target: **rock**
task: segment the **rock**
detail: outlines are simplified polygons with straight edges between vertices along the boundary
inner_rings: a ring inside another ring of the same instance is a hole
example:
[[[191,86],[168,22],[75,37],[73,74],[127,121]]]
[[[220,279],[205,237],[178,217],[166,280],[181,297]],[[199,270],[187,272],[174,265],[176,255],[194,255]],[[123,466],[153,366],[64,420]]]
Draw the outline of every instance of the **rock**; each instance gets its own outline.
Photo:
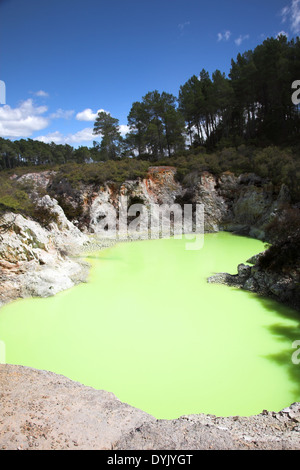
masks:
[[[1,222],[0,257],[4,260],[13,263],[20,261],[30,261],[34,259],[38,260],[39,250],[48,250],[50,241],[47,232],[37,223],[18,214],[8,213],[1,217]]]
[[[98,225],[102,219],[102,210],[103,204],[108,203],[117,209],[124,206],[126,198],[129,205],[132,200],[139,201],[147,207],[151,204],[173,204],[176,199],[184,201],[185,197],[189,200],[184,203],[203,204],[205,213],[205,232],[217,232],[224,229],[242,235],[250,236],[264,240],[266,235],[265,229],[277,212],[290,199],[287,187],[283,185],[279,192],[265,179],[261,178],[254,174],[244,174],[237,177],[232,172],[225,172],[218,177],[207,171],[191,173],[183,185],[176,180],[176,168],[167,166],[160,167],[149,167],[148,173],[145,178],[138,178],[134,180],[129,180],[118,186],[113,182],[108,182],[98,187],[94,185],[81,185],[79,189],[72,188],[69,182],[64,180],[57,184],[51,184],[51,176],[48,186],[53,194],[57,191],[57,197],[64,200],[71,207],[81,209],[76,216],[76,225],[84,232],[96,234],[100,232]]]
[[[251,267],[243,264],[238,265],[238,273],[237,275],[233,275],[226,273],[218,273],[208,278],[207,281],[209,283],[225,284],[226,285],[236,287],[243,287],[246,281],[247,281],[251,274]]]
[[[219,194],[217,186],[218,184],[217,178],[208,172],[204,172],[200,175],[200,179],[194,190],[194,202],[197,204],[203,204],[204,208],[204,228],[205,232],[218,232],[223,220],[228,218],[228,207],[223,196]]]
[[[64,290],[71,288],[77,283],[85,281],[88,275],[88,264],[81,262],[75,262],[70,260],[66,260],[63,262],[52,265],[48,265],[36,268],[33,272],[27,271],[24,275],[20,276],[20,281],[21,287],[20,291],[22,297],[47,297],[52,296]]]
[[[106,208],[110,205],[113,209],[107,220],[111,227],[115,226],[118,230],[118,220],[119,210],[128,210],[133,201],[137,201],[149,208],[151,204],[165,204],[172,205],[175,201],[176,197],[183,194],[183,190],[180,185],[175,180],[176,169],[172,167],[150,167],[146,178],[132,181],[125,181],[117,192],[114,184],[108,183],[100,188],[94,195],[90,207],[90,221],[89,230],[93,233],[103,233],[101,224]]]
[[[262,188],[254,186],[247,186],[241,191],[238,200],[234,204],[233,210],[234,214],[234,218],[236,222],[253,226],[269,211],[272,205],[273,201],[273,190],[269,189]]]
[[[232,223],[225,223],[223,227],[225,231],[226,231],[239,235],[248,235],[250,230],[250,227],[247,225]]]
[[[258,291],[258,287],[257,284],[253,278],[248,278],[245,282],[243,286],[244,289],[249,291],[252,292],[256,292]]]
[[[100,226],[100,222],[105,214],[106,206],[108,204],[115,208],[118,202],[114,200],[115,196],[113,190],[108,183],[103,187],[101,188],[96,197],[94,197],[90,207],[90,211],[89,220],[90,218],[89,230],[93,233],[99,233],[101,228]],[[111,222],[111,226],[116,228],[116,221],[112,215]]]
[[[46,229],[38,223],[19,214],[7,213],[0,218],[0,255],[1,259],[0,300],[2,305],[7,302],[17,297],[38,296],[46,296],[53,295],[60,291],[71,287],[76,283],[84,280],[87,275],[87,265],[80,260],[76,261],[68,258],[67,254],[73,255],[81,251],[84,246],[88,245],[88,237],[80,232],[65,216],[57,201],[52,199],[48,196],[44,196],[39,202],[40,207],[46,208],[50,215],[54,213],[56,222],[52,222]]]
[[[255,265],[258,261],[261,256],[265,253],[265,252],[266,251],[262,252],[253,256],[247,260],[247,263]]]
[[[217,274],[210,276],[207,280],[208,283],[212,283],[229,285],[231,280],[233,276],[229,275],[231,274],[223,273],[217,273]]]
[[[243,282],[247,280],[251,274],[251,268],[249,265],[241,264],[239,265],[238,266],[238,275],[240,282]]]
[[[300,310],[300,302],[299,295],[297,295],[297,289],[299,281],[299,274],[294,276],[290,273],[285,275],[282,273],[271,272],[260,268],[258,264],[251,266],[243,264],[238,265],[238,275],[232,275],[228,273],[218,273],[208,278],[208,283],[219,283],[244,289],[275,300],[283,303],[297,310]],[[248,261],[257,261],[262,254],[262,252]]]
[[[255,238],[264,241],[266,236],[265,231],[259,228],[253,227],[251,227],[249,231],[249,235],[251,238]]]
[[[35,190],[38,188],[43,188],[45,191],[51,180],[56,174],[56,172],[47,170],[47,171],[40,172],[34,173],[28,173],[23,175],[19,177],[17,175],[13,175],[12,179],[16,179],[18,182],[23,183],[29,183],[32,185],[32,189]]]

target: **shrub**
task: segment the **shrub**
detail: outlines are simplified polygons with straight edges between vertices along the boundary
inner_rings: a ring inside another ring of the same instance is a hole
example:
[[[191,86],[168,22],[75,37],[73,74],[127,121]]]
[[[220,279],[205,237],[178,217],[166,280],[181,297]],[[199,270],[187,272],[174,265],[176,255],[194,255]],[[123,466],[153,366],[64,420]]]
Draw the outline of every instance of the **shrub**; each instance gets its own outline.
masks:
[[[33,219],[40,223],[43,227],[47,227],[50,223],[57,223],[58,221],[58,214],[52,212],[48,209],[42,206],[36,205],[30,214]]]
[[[266,228],[266,232],[270,240],[272,240],[273,244],[259,259],[258,265],[265,269],[278,272],[287,271],[300,265],[300,210],[296,208],[286,208],[280,212]]]

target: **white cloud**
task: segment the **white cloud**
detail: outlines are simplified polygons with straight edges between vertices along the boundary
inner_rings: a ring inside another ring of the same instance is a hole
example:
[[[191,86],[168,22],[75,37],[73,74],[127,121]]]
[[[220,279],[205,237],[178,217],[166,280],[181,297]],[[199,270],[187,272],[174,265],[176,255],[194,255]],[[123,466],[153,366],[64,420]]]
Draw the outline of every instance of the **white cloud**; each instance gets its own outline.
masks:
[[[101,138],[101,135],[97,135],[93,134],[93,128],[87,127],[73,134],[71,133],[65,135],[58,131],[57,131],[36,137],[35,139],[47,143],[53,142],[57,144],[67,144],[71,145],[78,144],[86,142],[90,142]],[[129,126],[125,125],[119,125],[121,135],[124,136],[129,130]]]
[[[292,1],[290,5],[285,7],[281,10],[282,22],[284,23],[288,22],[293,33],[297,34],[300,33],[300,0],[292,0]]]
[[[232,33],[228,30],[227,30],[223,33],[218,33],[217,38],[218,36],[218,42],[223,41],[228,41],[230,38]]]
[[[46,135],[39,136],[34,138],[34,140],[37,140],[45,143],[49,143],[53,142],[57,144],[61,144],[66,142],[65,141],[63,134],[62,134],[58,131],[54,131],[56,132],[49,133]]]
[[[248,39],[249,39],[250,36],[248,34],[246,35],[241,35],[236,39],[235,40],[235,44],[238,46],[240,46],[242,43],[244,41]]]
[[[83,111],[76,114],[76,119],[80,121],[84,121],[93,122],[95,121],[99,112],[104,112],[108,114],[110,114],[109,112],[104,110],[105,109],[100,109],[95,113],[93,113],[92,109],[88,108],[84,110]]]
[[[68,144],[72,145],[78,143],[91,141],[96,140],[96,136],[93,133],[93,128],[85,128],[73,134],[71,133],[64,135],[61,132],[57,131],[40,136],[39,136],[34,139],[47,143],[53,142],[57,144]]]
[[[287,6],[285,7],[281,10],[282,21],[284,24],[287,20],[289,12],[290,7]]]
[[[32,99],[28,99],[20,104],[20,106],[16,108],[12,108],[8,105],[0,106],[0,136],[8,138],[29,137],[33,132],[41,130],[47,127],[49,123],[49,119],[43,116],[42,115],[49,109],[45,106],[40,106],[36,107],[33,103]]]
[[[288,33],[282,30],[282,31],[279,32],[276,36],[276,38],[279,38],[281,36],[286,36],[288,39],[289,34],[288,36]]]
[[[54,119],[58,118],[65,119],[70,119],[73,115],[75,111],[73,110],[64,110],[60,108],[56,111],[56,112],[51,114],[50,117],[50,118]]]
[[[32,94],[36,95],[34,96],[43,97],[48,97],[49,95],[48,93],[43,90],[40,90]]]
[[[6,105],[0,107],[0,136],[6,138],[24,138],[31,137],[34,132],[37,132],[48,127],[52,119],[70,119],[75,114],[74,110],[64,110],[60,108],[55,112],[45,117],[48,110],[48,106],[36,106],[32,99],[27,99],[21,103],[18,107],[14,108]],[[64,134],[59,131],[57,131],[35,137],[35,139],[46,143],[54,142],[58,144],[62,144],[67,143],[71,145],[80,143],[91,142],[97,138],[102,137],[93,135],[93,127],[87,127],[74,133]],[[76,115],[76,119],[82,121],[93,121],[96,119],[98,112],[103,111],[109,114],[108,112],[101,109],[94,113],[89,108]],[[120,132],[123,137],[129,130],[128,125],[119,125]]]
[[[119,128],[121,135],[124,136],[130,131],[130,129],[128,125],[120,125]]]
[[[83,141],[88,141],[95,140],[96,136],[93,133],[93,128],[85,128],[79,131],[74,134],[69,134],[71,135],[67,136],[69,141],[72,142],[77,143]]]

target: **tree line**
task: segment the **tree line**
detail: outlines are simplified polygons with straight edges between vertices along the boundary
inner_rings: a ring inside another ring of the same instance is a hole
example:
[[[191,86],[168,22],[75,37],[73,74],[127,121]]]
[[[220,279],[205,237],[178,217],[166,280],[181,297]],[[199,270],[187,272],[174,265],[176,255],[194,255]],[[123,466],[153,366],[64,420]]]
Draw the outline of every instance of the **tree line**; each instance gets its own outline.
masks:
[[[292,102],[292,83],[296,80],[300,80],[300,38],[289,40],[284,35],[277,38],[269,38],[255,48],[237,56],[236,60],[231,60],[231,67],[228,77],[218,69],[211,75],[203,68],[198,75],[194,75],[181,86],[177,97],[169,93],[155,90],[147,93],[141,100],[133,103],[128,116],[129,131],[125,137],[121,137],[119,121],[108,113],[100,112],[95,120],[94,129],[95,140],[90,148],[83,146],[76,149],[67,144],[44,143],[30,139],[16,141],[0,138],[0,169],[14,168],[20,166],[50,165],[54,164],[98,162],[118,159],[129,156],[154,161],[202,148],[209,152],[230,147],[236,148],[243,144],[258,147],[264,147],[272,145],[299,145],[300,119],[299,107]],[[98,135],[101,139],[100,143],[96,140]]]

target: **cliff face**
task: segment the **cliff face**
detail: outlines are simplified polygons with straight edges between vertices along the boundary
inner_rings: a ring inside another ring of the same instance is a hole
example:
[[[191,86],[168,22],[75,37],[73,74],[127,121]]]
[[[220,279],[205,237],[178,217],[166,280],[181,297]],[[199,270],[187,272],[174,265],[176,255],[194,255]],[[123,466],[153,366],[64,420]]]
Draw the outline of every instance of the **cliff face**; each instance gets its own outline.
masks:
[[[112,182],[108,182],[103,186],[98,187],[86,185],[75,191],[70,191],[64,181],[60,182],[53,187],[50,180],[47,187],[53,197],[65,201],[75,209],[81,208],[81,215],[73,222],[84,231],[97,234],[97,224],[101,206],[105,203],[111,204],[116,208],[122,205],[125,195],[129,204],[137,201],[146,205],[152,204],[195,203],[203,204],[205,213],[205,230],[214,232],[221,229],[238,232],[263,239],[265,235],[264,230],[266,226],[282,206],[291,202],[288,190],[285,186],[281,187],[280,191],[268,182],[253,174],[242,175],[237,177],[231,173],[227,172],[218,177],[208,172],[203,172],[195,177],[187,184],[180,184],[176,179],[176,169],[172,167],[150,167],[146,178],[126,181],[119,186]]]

